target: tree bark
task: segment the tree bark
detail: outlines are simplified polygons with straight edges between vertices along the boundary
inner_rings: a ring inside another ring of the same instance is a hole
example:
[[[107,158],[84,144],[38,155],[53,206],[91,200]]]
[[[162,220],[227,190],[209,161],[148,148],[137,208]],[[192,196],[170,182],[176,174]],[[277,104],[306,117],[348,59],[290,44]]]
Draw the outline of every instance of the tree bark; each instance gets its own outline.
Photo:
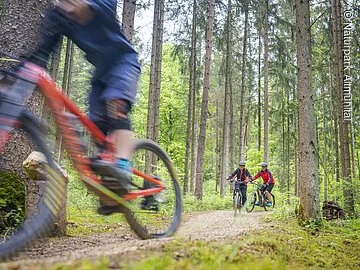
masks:
[[[244,33],[243,48],[242,55],[241,86],[240,109],[240,129],[239,152],[239,160],[244,160],[245,156],[245,146],[244,148],[245,140],[245,123],[246,111],[245,107],[246,95],[247,91],[246,90],[246,83],[245,79],[246,75],[246,65],[247,61],[246,57],[247,51],[247,44],[248,40],[247,40],[248,18],[248,4],[247,0],[245,0],[244,3],[244,11],[245,15],[244,28]]]
[[[269,127],[268,120],[269,114],[268,93],[268,49],[269,51],[268,44],[268,0],[264,0],[264,5],[265,9],[264,16],[264,162],[268,162],[268,131]]]
[[[285,90],[287,91],[287,137],[286,135],[287,141],[287,195],[288,203],[290,203],[290,197],[291,181],[291,177],[290,158],[290,91],[289,89]]]
[[[44,16],[45,11],[52,5],[50,0],[41,1],[39,0],[3,0],[0,21],[0,37],[1,51],[17,57],[27,55],[35,49],[39,41],[39,35],[38,30]],[[43,187],[40,182],[29,179],[25,176],[22,170],[22,164],[33,151],[32,146],[24,137],[19,134],[14,134],[12,138],[12,142],[7,145],[5,150],[0,158],[2,163],[6,159],[6,165],[24,179],[25,183],[25,209],[26,215],[30,215],[33,211],[34,201],[38,201],[42,194]],[[26,107],[37,115],[41,115],[42,104],[41,97],[37,91],[28,101]],[[63,222],[66,217],[62,216],[56,222]],[[4,64],[0,63],[0,68],[5,68]],[[6,151],[10,149],[12,151]]]
[[[323,175],[324,195],[324,201],[328,201],[328,190],[327,171],[327,138],[326,117],[327,113],[326,108],[326,102],[325,89],[325,85],[323,85],[322,88],[322,96],[323,116],[323,143],[324,147],[323,152]]]
[[[222,150],[222,160],[220,186],[220,195],[222,198],[225,194],[225,180],[229,174],[229,150],[233,151],[229,147],[229,138],[230,114],[231,98],[230,96],[231,92],[230,87],[231,83],[231,52],[232,48],[231,43],[231,24],[232,26],[231,17],[231,0],[228,0],[227,25],[226,26],[227,29],[226,34],[226,67],[225,84],[224,107],[223,131]]]
[[[319,190],[318,169],[318,149],[316,141],[316,128],[314,107],[313,94],[311,87],[311,53],[310,14],[309,1],[297,0],[295,1],[296,23],[297,68],[298,70],[297,79],[299,122],[299,155],[300,159],[299,164],[300,172],[299,170],[300,188],[300,207],[299,216],[301,220],[307,220],[311,219],[320,220],[320,214]]]
[[[134,23],[136,7],[136,0],[123,0],[123,6],[122,21],[122,25],[125,36],[127,37],[130,42],[131,42],[133,37],[134,31]]]
[[[195,101],[193,97],[195,94],[195,84],[196,62],[196,4],[196,0],[193,0],[193,5],[192,30],[191,41],[190,58],[189,65],[189,70],[190,74],[189,79],[188,107],[188,116],[187,125],[186,144],[185,164],[184,175],[184,194],[188,193],[189,183],[189,169],[190,159],[191,136],[192,134],[193,123],[196,119],[192,118],[194,116],[193,111],[194,108],[193,103]]]
[[[73,58],[74,46],[73,42],[69,39],[67,39],[64,68],[63,74],[62,85],[62,90],[67,96],[69,93],[70,89],[69,89],[71,82],[71,76],[73,65]],[[64,157],[64,150],[63,139],[60,133],[57,134],[56,142],[57,148],[56,146],[58,157],[58,162],[62,161]]]
[[[258,150],[260,153],[261,147],[261,129],[262,131],[261,122],[261,34],[259,29],[258,49],[259,50],[258,57],[258,107],[257,111],[258,119]]]
[[[344,119],[343,109],[344,99],[343,91],[344,89],[344,75],[343,42],[341,15],[341,0],[332,0],[332,14],[333,44],[333,58],[335,83],[335,87],[337,94],[338,104],[339,137],[340,141],[341,168],[343,181],[344,181],[343,191],[344,197],[344,208],[347,213],[351,215],[355,214],[354,194],[352,184],[351,170],[350,155],[349,122]]]
[[[206,36],[205,64],[204,75],[204,79],[203,94],[201,111],[200,126],[199,138],[198,145],[197,166],[196,173],[196,182],[195,195],[197,199],[201,200],[203,195],[203,170],[204,156],[206,133],[206,126],[208,110],[209,93],[210,83],[210,68],[212,52],[213,36],[213,24],[214,20],[215,0],[209,0],[208,18]]]
[[[151,61],[150,72],[150,81],[148,103],[147,128],[147,138],[148,138],[158,143],[159,114],[160,98],[161,76],[162,52],[163,31],[164,9],[164,0],[155,0],[154,7],[154,18],[153,25],[152,46]],[[151,155],[147,152],[145,169],[146,173],[151,173],[151,163],[155,165],[155,155]],[[149,184],[146,181],[145,184]]]

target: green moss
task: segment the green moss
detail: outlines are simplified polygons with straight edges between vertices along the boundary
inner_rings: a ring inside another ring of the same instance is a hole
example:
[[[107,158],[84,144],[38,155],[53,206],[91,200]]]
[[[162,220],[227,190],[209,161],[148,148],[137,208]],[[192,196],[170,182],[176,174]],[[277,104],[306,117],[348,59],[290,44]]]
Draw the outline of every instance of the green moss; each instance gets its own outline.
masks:
[[[25,195],[24,181],[16,174],[11,172],[0,172],[1,185],[0,188],[0,235],[2,230],[13,227],[17,227],[18,223],[22,221],[24,215]]]

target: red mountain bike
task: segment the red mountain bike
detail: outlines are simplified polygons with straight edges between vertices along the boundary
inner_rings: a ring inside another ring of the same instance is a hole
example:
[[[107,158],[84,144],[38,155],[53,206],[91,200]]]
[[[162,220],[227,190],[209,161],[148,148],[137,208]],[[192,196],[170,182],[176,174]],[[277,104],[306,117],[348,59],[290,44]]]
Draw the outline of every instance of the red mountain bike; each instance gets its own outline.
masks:
[[[0,260],[10,256],[31,243],[49,230],[59,212],[61,203],[65,195],[65,180],[54,161],[43,132],[44,122],[26,109],[26,105],[35,90],[39,89],[54,118],[57,129],[63,137],[66,152],[73,163],[81,179],[89,189],[98,196],[116,201],[121,207],[128,223],[138,236],[143,239],[164,237],[172,235],[179,226],[182,209],[181,195],[176,173],[172,162],[164,150],[155,143],[149,140],[140,140],[136,142],[133,151],[131,185],[130,191],[121,197],[102,185],[102,176],[93,171],[90,158],[85,154],[81,136],[74,127],[73,120],[75,116],[79,123],[87,129],[94,142],[106,149],[106,159],[111,161],[113,157],[113,145],[88,117],[82,113],[57,87],[55,83],[43,69],[31,63],[26,63],[16,73],[5,71],[0,71],[12,84],[5,90],[0,88],[0,183],[10,175],[15,173],[19,174],[19,169],[10,167],[8,158],[11,154],[17,136],[22,136],[26,141],[25,151],[29,153],[34,149],[42,153],[46,159],[37,169],[46,183],[37,211],[9,224],[3,222],[8,214],[17,209],[3,209],[1,202],[7,199],[0,192]],[[143,210],[141,204],[145,196],[162,197],[155,209]]]

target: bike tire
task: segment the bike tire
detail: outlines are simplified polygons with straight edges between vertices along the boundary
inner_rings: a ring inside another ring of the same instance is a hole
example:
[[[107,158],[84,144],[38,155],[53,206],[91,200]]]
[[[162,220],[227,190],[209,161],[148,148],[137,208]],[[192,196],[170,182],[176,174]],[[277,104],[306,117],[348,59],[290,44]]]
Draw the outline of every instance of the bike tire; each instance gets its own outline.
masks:
[[[272,208],[274,208],[276,203],[275,196],[271,193],[270,193],[272,197]]]
[[[249,197],[246,203],[246,211],[248,212],[252,212],[254,210],[256,201],[256,193],[255,193],[250,196]]]
[[[172,162],[165,151],[157,144],[150,140],[139,140],[135,145],[134,149],[133,160],[134,168],[136,168],[136,164],[143,164],[137,154],[138,151],[140,157],[143,157],[142,150],[149,151],[157,157],[157,163],[156,167],[158,177],[161,172],[159,179],[164,183],[166,188],[162,195],[167,197],[164,203],[159,203],[159,210],[155,213],[147,212],[141,209],[141,206],[137,200],[129,201],[138,211],[125,210],[125,217],[130,226],[140,238],[145,239],[168,237],[175,233],[180,224],[182,211],[182,203],[181,194],[176,172]],[[153,223],[164,223],[167,219],[170,224],[163,224],[163,228]],[[147,213],[150,216],[148,221],[146,217]],[[151,214],[154,215],[155,222],[152,219]]]
[[[240,210],[242,208],[238,206],[241,205],[241,196],[239,192],[237,192],[235,193],[234,202],[234,216],[236,216],[239,211],[240,214]]]
[[[274,208],[275,204],[275,196],[274,195],[270,193],[272,197],[272,204],[270,206],[266,206],[265,202],[263,205],[265,211],[267,211]]]
[[[27,137],[28,143],[32,143],[36,150],[42,153],[46,157],[46,162],[41,164],[41,169],[37,171],[42,175],[42,179],[46,180],[44,192],[40,199],[36,213],[31,213],[26,217],[18,228],[14,228],[10,237],[2,237],[0,244],[0,260],[6,260],[14,255],[23,248],[28,247],[37,239],[46,234],[52,227],[55,219],[60,210],[61,204],[65,195],[66,182],[60,175],[58,172],[58,168],[53,160],[50,152],[46,145],[44,136],[36,120],[32,117],[23,116],[23,117],[19,119],[19,127],[16,129],[21,131],[22,135]],[[11,170],[2,159],[0,162],[0,171],[3,176],[7,177],[3,170]],[[5,178],[1,178],[0,182],[4,181]],[[16,173],[13,171],[9,173]],[[0,233],[3,236],[3,232]]]

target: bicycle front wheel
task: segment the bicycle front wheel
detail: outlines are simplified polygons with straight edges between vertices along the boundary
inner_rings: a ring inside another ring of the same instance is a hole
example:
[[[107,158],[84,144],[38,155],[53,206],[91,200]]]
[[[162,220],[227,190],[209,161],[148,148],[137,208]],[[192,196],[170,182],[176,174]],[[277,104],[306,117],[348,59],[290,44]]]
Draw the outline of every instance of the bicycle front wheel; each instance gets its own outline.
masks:
[[[255,206],[256,200],[256,193],[252,193],[247,200],[246,205],[246,211],[248,212],[252,212]]]
[[[133,211],[125,210],[125,216],[130,226],[140,238],[145,239],[166,237],[172,235],[177,229],[180,223],[182,208],[181,194],[175,169],[170,159],[164,150],[157,144],[150,140],[139,140],[135,146],[132,160],[134,168],[162,182],[166,188],[160,193],[142,198],[138,198],[130,201],[129,202],[132,207]],[[133,186],[132,191],[143,190],[152,187],[152,184],[146,181],[141,177],[133,175],[132,178]]]
[[[2,192],[0,194],[0,220],[0,261],[10,257],[20,250],[30,245],[33,241],[42,236],[50,229],[54,222],[55,218],[60,211],[60,207],[65,195],[66,182],[61,176],[56,166],[46,145],[44,137],[37,124],[32,118],[24,117],[19,121],[19,127],[11,131],[12,136],[10,141],[4,147],[0,157],[0,180]],[[39,151],[38,156],[42,156],[40,163],[36,164],[32,175],[26,175],[20,166],[15,166],[12,164],[22,164],[22,160],[18,162],[19,156],[16,156],[14,146],[26,154],[24,160],[34,150]],[[42,195],[37,204],[35,203],[32,209],[25,210],[25,189],[24,178],[32,181],[27,181],[28,185],[38,186]],[[6,129],[2,127],[1,131],[4,132]]]
[[[239,193],[237,192],[236,191],[234,197],[233,201],[234,215],[235,216],[236,216],[239,209],[238,206],[239,201],[240,197]]]

